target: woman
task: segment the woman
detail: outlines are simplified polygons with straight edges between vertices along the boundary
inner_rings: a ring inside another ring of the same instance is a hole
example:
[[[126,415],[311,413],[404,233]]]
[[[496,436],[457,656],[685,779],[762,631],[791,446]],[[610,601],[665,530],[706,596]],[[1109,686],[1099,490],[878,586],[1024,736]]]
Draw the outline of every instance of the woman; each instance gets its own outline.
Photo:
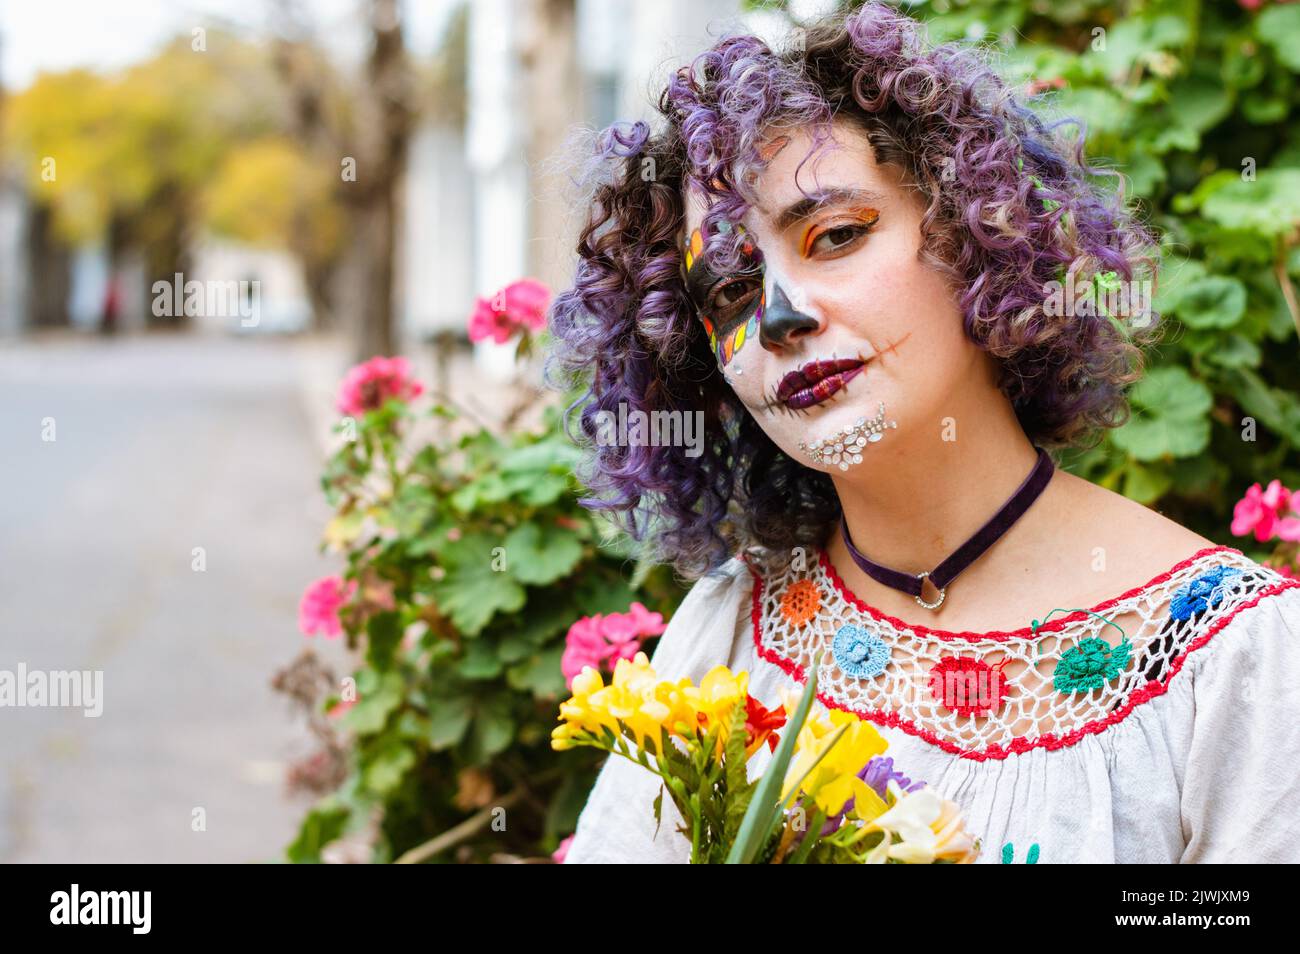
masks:
[[[986,862],[1300,861],[1300,720],[1295,639],[1300,637],[1300,585],[1135,503],[1057,469],[1048,451],[1089,445],[1128,417],[1125,388],[1140,377],[1141,348],[1159,335],[1148,294],[1154,266],[1151,237],[1087,174],[1080,144],[1059,141],[970,50],[925,47],[914,22],[884,6],[870,5],[806,31],[798,48],[775,53],[754,37],[727,37],[677,74],[661,96],[662,129],[615,127],[601,141],[613,177],[597,185],[574,287],[558,299],[552,316],[563,370],[589,379],[580,421],[593,453],[585,477],[597,500],[695,582],[651,660],[662,678],[700,677],[718,663],[749,672],[751,693],[769,707],[802,682],[819,651],[823,700],[879,725],[897,766],[962,805]],[[602,769],[567,855],[570,862],[687,860],[670,803],[655,826],[653,775],[615,758]],[[703,448],[594,440],[600,421],[620,410],[702,415]],[[1054,301],[1061,288],[1091,288],[1092,301]]]

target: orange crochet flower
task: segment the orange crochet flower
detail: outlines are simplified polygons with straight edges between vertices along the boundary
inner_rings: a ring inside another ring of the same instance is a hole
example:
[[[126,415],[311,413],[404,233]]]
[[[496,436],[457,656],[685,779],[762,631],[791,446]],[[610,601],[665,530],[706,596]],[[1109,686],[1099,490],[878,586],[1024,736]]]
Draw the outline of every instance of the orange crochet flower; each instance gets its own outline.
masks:
[[[800,579],[788,586],[782,598],[781,611],[784,618],[793,625],[800,626],[807,624],[815,617],[820,607],[821,599],[821,590],[811,579]]]

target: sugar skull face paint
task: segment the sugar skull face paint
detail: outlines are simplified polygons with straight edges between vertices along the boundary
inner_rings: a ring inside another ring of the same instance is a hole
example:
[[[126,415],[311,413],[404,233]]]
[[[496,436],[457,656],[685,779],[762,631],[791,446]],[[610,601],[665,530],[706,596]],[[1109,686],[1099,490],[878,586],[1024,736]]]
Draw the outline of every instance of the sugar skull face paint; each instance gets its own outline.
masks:
[[[921,260],[923,200],[897,167],[877,163],[865,133],[850,125],[836,123],[829,146],[815,155],[809,133],[785,130],[754,183],[753,196],[738,224],[749,244],[737,274],[714,276],[701,262],[710,197],[690,191],[682,240],[690,293],[734,394],[773,442],[791,457],[838,476],[866,474],[894,458],[909,440],[928,440],[931,422],[956,414],[963,406],[956,382],[967,382],[997,369],[975,367],[985,356],[966,336],[955,292],[941,272]],[[744,357],[728,368],[742,346]]]
[[[711,348],[721,366],[729,364],[746,342],[757,337],[765,306],[765,292],[763,285],[762,257],[751,240],[745,239],[741,246],[742,259],[752,264],[742,271],[731,275],[717,275],[707,264],[703,255],[704,241],[700,228],[692,231],[684,253],[687,287],[709,338]]]

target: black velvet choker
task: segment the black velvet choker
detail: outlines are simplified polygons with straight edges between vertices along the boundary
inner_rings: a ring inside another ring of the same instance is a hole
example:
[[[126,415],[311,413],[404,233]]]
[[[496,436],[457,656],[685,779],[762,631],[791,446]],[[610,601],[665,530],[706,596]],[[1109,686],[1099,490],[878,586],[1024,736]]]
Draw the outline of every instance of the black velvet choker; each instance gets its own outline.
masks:
[[[1035,447],[1039,457],[1032,471],[1016,491],[990,520],[932,571],[910,574],[885,567],[870,560],[857,549],[851,540],[845,517],[841,516],[841,532],[850,556],[867,575],[882,584],[914,596],[918,604],[928,609],[937,609],[944,601],[946,587],[962,572],[992,546],[1028,509],[1047,486],[1054,472],[1054,466],[1045,449]],[[928,577],[939,592],[939,598],[931,604],[922,598],[924,580]]]

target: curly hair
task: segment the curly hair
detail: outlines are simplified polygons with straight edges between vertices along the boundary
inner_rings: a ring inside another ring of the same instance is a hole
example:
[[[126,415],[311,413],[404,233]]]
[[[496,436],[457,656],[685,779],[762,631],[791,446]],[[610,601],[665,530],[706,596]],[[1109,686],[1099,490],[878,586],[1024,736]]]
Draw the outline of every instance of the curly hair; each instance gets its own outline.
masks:
[[[841,507],[829,476],[791,459],[767,436],[724,381],[684,286],[681,253],[688,191],[696,190],[708,200],[702,228],[710,264],[722,270],[736,263],[738,232],[717,227],[738,222],[753,203],[752,182],[765,163],[759,150],[775,129],[797,127],[809,131],[815,151],[828,141],[832,121],[846,122],[865,133],[877,162],[896,167],[926,205],[921,224],[921,260],[949,278],[969,339],[998,360],[1001,387],[1031,442],[1046,448],[1091,446],[1129,417],[1126,387],[1141,377],[1142,347],[1158,338],[1155,314],[1141,327],[1120,328],[1105,316],[1053,317],[1045,303],[1046,283],[1112,274],[1110,279],[1154,281],[1156,266],[1153,238],[1126,208],[1121,175],[1087,165],[1081,128],[1068,119],[1049,123],[1022,105],[976,49],[963,45],[928,46],[917,22],[881,4],[870,3],[801,31],[799,45],[778,52],[751,35],[725,37],[672,77],[657,104],[664,123],[653,135],[647,123],[616,124],[599,135],[592,169],[590,213],[580,236],[575,284],[555,298],[549,320],[557,343],[547,363],[547,381],[581,392],[565,413],[566,434],[576,408],[587,452],[578,474],[591,493],[581,504],[608,513],[656,558],[690,579],[715,569],[740,548],[762,555],[824,545]],[[617,414],[621,404],[630,412],[703,412],[705,446],[696,457],[674,446],[617,446],[592,441],[603,414]],[[1103,189],[1098,178],[1116,177],[1119,189]]]

